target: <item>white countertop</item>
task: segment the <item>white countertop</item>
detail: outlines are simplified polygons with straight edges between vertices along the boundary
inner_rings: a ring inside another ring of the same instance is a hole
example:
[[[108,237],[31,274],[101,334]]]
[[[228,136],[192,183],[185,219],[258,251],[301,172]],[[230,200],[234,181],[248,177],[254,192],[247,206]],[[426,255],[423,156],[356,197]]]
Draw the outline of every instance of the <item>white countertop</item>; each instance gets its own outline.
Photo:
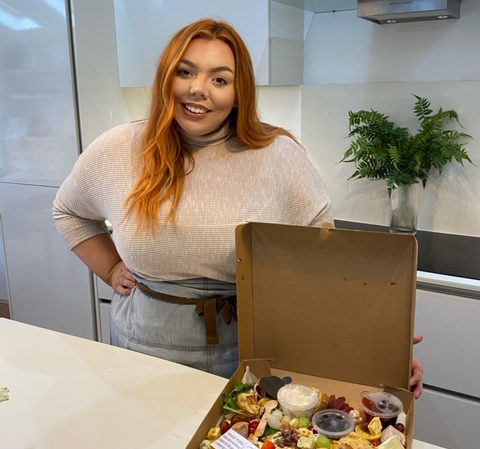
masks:
[[[9,449],[183,449],[206,413],[226,383],[226,379],[176,364],[130,351],[0,318],[0,386],[9,388],[10,400],[0,403],[0,448]],[[415,441],[412,449],[440,449],[436,446]]]

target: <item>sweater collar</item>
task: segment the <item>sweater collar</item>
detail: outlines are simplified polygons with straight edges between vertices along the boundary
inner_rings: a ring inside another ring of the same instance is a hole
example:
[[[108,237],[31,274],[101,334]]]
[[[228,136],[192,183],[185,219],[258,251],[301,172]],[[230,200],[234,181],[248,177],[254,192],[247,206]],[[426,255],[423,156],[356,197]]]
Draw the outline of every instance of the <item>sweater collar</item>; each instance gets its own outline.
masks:
[[[218,145],[228,140],[233,134],[233,128],[228,119],[219,129],[208,134],[201,136],[191,136],[187,135],[180,129],[181,137],[183,142],[193,147],[202,147]]]

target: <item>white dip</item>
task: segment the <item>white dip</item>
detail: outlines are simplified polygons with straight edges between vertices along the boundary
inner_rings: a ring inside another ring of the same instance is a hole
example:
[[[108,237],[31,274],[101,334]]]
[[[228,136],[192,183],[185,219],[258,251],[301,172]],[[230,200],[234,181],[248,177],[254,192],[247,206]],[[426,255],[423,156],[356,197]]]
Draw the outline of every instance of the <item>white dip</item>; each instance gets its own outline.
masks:
[[[301,385],[295,384],[288,384],[281,388],[278,392],[278,400],[288,406],[299,407],[307,407],[311,406],[316,403],[319,399],[318,393],[315,389]]]

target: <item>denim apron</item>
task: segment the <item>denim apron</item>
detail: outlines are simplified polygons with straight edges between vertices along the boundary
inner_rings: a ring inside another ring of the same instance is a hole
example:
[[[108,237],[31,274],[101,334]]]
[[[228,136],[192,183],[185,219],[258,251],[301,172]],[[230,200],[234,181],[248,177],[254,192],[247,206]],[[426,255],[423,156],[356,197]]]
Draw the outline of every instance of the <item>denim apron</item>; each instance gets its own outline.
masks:
[[[123,296],[115,292],[111,307],[111,344],[188,366],[229,378],[238,365],[237,322],[233,320],[228,326],[217,312],[217,331],[219,338],[219,345],[207,345],[204,318],[195,312],[195,305],[179,305],[151,298],[134,286],[129,296]],[[190,279],[172,282],[161,282],[149,281],[135,274],[137,281],[158,292],[170,295],[194,299],[204,299],[215,296],[226,297],[237,294],[235,284],[203,278]]]

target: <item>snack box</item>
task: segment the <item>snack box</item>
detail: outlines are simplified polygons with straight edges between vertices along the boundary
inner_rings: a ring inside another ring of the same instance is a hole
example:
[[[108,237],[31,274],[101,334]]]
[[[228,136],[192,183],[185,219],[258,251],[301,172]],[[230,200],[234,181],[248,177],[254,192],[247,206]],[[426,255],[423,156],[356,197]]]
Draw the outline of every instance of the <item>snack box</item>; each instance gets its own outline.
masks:
[[[294,382],[316,387],[322,392],[346,397],[347,402],[357,405],[362,390],[384,390],[393,393],[402,400],[407,417],[406,426],[407,449],[411,449],[415,408],[414,395],[408,391],[410,375],[414,324],[417,258],[417,243],[414,235],[305,227],[263,223],[247,223],[236,228],[237,282],[240,365],[224,389],[228,393],[242,377],[247,364],[257,377],[270,375],[291,376]],[[211,427],[215,426],[222,414],[223,391],[215,402],[189,443],[187,449],[197,449]]]

